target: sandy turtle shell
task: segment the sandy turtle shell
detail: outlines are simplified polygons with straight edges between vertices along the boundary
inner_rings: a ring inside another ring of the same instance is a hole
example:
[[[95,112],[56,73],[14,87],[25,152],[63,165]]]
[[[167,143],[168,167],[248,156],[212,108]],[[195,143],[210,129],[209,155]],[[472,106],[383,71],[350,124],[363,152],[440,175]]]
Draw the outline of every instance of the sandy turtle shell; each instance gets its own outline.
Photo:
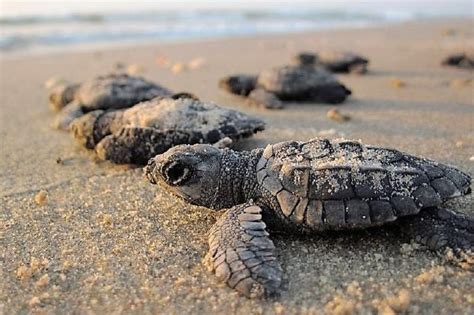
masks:
[[[108,74],[110,75],[99,76],[91,80],[86,81],[81,84],[60,84],[54,87],[50,94],[49,101],[52,110],[61,112],[53,126],[59,129],[68,129],[69,124],[73,119],[93,110],[107,110],[127,108],[143,101],[149,100],[158,96],[169,96],[173,93],[166,88],[140,77],[132,76],[125,74]]]
[[[95,149],[100,158],[118,163],[129,163],[144,164],[152,157],[178,144],[207,143],[213,144],[227,138],[236,141],[250,136],[264,129],[264,122],[237,111],[221,107],[213,103],[205,102],[192,98],[167,98],[159,97],[152,100],[143,102],[125,110],[109,111],[94,111],[73,121],[72,130],[75,137],[81,144],[90,149]]]
[[[318,230],[330,229],[361,228],[378,225],[393,221],[400,217],[417,214],[421,209],[439,206],[448,199],[463,195],[469,191],[470,177],[457,169],[429,160],[407,155],[396,150],[363,145],[355,141],[332,141],[324,139],[316,139],[308,142],[286,142],[267,146],[257,166],[257,181],[264,191],[263,195],[271,196],[272,203],[277,205],[283,215],[294,223]]]
[[[262,71],[258,77],[257,85],[264,88],[265,90],[273,93],[283,100],[294,100],[310,98],[313,91],[329,86],[335,86],[339,84],[336,78],[326,71],[322,69],[296,66],[286,66]]]

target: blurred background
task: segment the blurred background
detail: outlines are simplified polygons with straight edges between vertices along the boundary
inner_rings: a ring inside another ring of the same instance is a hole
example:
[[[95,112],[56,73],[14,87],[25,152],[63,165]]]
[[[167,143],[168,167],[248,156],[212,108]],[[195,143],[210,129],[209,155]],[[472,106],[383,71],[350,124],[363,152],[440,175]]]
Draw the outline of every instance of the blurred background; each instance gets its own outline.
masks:
[[[262,0],[242,1],[182,1],[162,0],[158,1],[140,0],[79,1],[75,0],[51,0],[41,1],[1,0],[0,33],[0,52],[5,53],[29,52],[48,49],[83,47],[92,45],[96,46],[137,42],[187,40],[275,33],[284,33],[344,27],[361,27],[419,19],[473,16],[474,0],[382,0],[364,1],[348,0],[314,1],[295,0],[289,1],[266,1]]]

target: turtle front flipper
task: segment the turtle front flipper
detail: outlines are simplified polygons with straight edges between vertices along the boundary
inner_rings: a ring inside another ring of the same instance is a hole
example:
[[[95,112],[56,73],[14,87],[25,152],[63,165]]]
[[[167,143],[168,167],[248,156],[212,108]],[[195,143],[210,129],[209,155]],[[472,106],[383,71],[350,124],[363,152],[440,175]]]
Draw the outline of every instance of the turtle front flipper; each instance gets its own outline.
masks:
[[[224,89],[233,94],[241,95],[246,96],[253,90],[254,90],[257,84],[257,76],[240,74],[236,75],[229,76],[224,78],[219,81],[219,87]]]
[[[262,220],[262,209],[258,206],[250,204],[241,204],[229,209],[225,213],[210,230],[209,243],[210,249],[205,258],[210,270],[214,271],[218,279],[225,282],[242,294],[251,298],[275,295],[280,288],[283,271],[274,254],[274,245],[265,229],[266,225]]]
[[[279,98],[273,93],[267,91],[262,88],[258,88],[251,91],[248,96],[248,102],[251,106],[252,105],[262,106],[268,109],[281,109],[284,107],[283,104]]]
[[[454,211],[442,208],[428,208],[421,211],[418,215],[403,217],[399,221],[402,231],[419,243],[426,246],[430,249],[436,251],[440,251],[449,248],[456,252],[463,251],[470,251],[474,253],[474,219],[464,214],[458,213]]]
[[[197,143],[202,139],[201,135],[178,130],[163,130],[147,127],[124,127],[118,132],[106,136],[96,145],[95,150],[99,158],[103,160],[109,160],[115,163],[122,164],[146,164],[149,159],[168,150],[170,148],[179,144],[192,144]]]

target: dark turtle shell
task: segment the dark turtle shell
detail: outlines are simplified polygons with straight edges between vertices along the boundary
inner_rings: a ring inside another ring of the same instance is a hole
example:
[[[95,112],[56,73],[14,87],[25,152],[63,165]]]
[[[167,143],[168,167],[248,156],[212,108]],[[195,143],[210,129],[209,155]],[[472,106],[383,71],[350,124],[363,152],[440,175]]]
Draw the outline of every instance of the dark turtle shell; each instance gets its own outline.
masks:
[[[452,167],[426,159],[415,157],[393,149],[362,145],[358,142],[345,140],[333,141],[325,139],[315,139],[307,142],[284,142],[267,146],[257,166],[257,179],[262,189],[262,195],[271,198],[272,207],[277,207],[285,217],[296,223],[316,230],[354,228],[379,225],[393,221],[402,216],[417,214],[421,209],[438,206],[448,199],[470,193],[470,176]]]

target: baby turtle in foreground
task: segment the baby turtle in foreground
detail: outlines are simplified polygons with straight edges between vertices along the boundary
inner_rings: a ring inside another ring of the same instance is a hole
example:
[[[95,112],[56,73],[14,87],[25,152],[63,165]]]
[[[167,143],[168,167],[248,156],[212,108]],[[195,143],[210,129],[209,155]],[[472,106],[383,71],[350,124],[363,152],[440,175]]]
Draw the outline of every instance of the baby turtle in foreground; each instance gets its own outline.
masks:
[[[96,110],[76,119],[71,124],[71,129],[75,138],[86,148],[95,150],[99,158],[117,163],[145,164],[151,157],[164,152],[174,145],[183,144],[208,143],[212,144],[227,145],[242,138],[250,137],[255,133],[264,129],[264,122],[237,111],[220,107],[212,103],[203,102],[196,99],[183,97],[179,99],[159,97],[152,100],[140,103],[128,109],[112,111]]]
[[[240,74],[227,77],[220,80],[219,86],[231,93],[240,95],[247,96],[249,103],[275,109],[283,107],[282,101],[294,101],[317,102],[335,104],[343,102],[351,92],[332,75],[327,71],[315,67],[299,66],[286,66],[263,71],[258,76]]]
[[[208,145],[184,145],[175,147],[149,161],[145,173],[152,184],[158,183],[167,190],[193,204],[218,210],[227,209],[210,231],[209,242],[210,249],[206,257],[210,266],[218,278],[245,295],[251,297],[276,293],[281,286],[282,270],[274,254],[274,246],[266,230],[293,233],[321,232],[329,230],[362,229],[394,222],[399,224],[402,230],[416,241],[435,251],[448,247],[457,250],[474,250],[474,220],[463,214],[441,208],[441,204],[449,199],[470,193],[470,176],[453,167],[403,153],[397,150],[365,145],[355,141],[315,139],[306,142],[288,141],[245,152],[238,152],[228,149],[221,150]]]
[[[61,83],[54,86],[50,92],[49,101],[50,108],[54,111],[59,112],[58,116],[53,124],[53,127],[64,130],[69,130],[69,125],[73,119],[79,117],[88,112],[99,109],[104,110],[121,109],[130,107],[142,101],[146,101],[158,96],[168,96],[173,95],[171,91],[152,82],[146,80],[140,77],[130,76],[126,74],[108,74],[110,75],[100,76],[80,84],[71,84]]]
[[[369,61],[366,58],[351,52],[331,51],[323,51],[318,53],[303,52],[295,56],[295,60],[298,65],[317,66],[321,66],[334,73],[350,73],[361,74],[366,73]]]
[[[461,68],[470,69],[474,69],[474,54],[470,54],[460,53],[461,54],[456,54],[449,56],[445,59],[442,61],[442,65],[455,66]]]

